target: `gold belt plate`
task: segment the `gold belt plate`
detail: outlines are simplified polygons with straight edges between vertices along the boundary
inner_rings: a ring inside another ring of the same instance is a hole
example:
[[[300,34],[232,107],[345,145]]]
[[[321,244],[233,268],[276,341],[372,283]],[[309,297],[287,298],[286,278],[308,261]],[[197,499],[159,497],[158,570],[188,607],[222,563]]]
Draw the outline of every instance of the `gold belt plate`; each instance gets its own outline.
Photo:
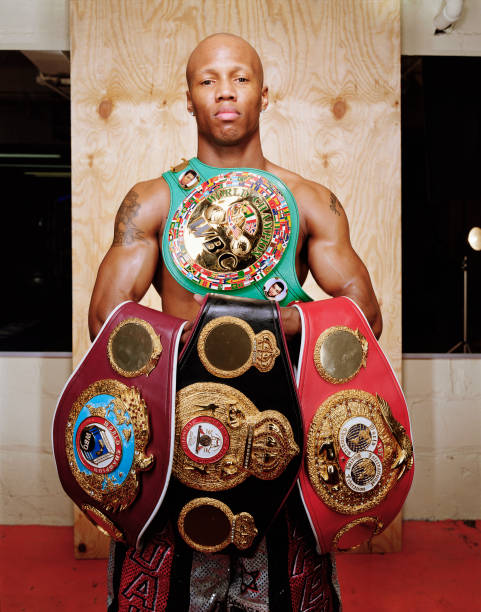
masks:
[[[227,385],[216,383],[195,383],[179,391],[176,397],[176,427],[173,472],[178,479],[189,487],[205,491],[218,491],[230,489],[242,483],[251,475],[264,480],[273,480],[281,475],[293,457],[299,453],[289,421],[281,413],[271,410],[261,411],[241,392]]]
[[[280,351],[277,345],[275,336],[270,330],[263,330],[256,335],[250,325],[240,318],[229,316],[221,316],[212,320],[205,325],[199,335],[197,347],[200,360],[208,372],[220,378],[232,378],[243,375],[252,365],[262,372],[267,372],[273,369],[276,357],[280,356]]]
[[[412,445],[403,427],[394,418],[386,401],[379,396],[374,396],[364,391],[355,389],[342,391],[329,396],[318,409],[309,428],[306,457],[307,470],[310,481],[318,495],[327,506],[342,514],[357,514],[375,507],[383,500],[399,478],[413,465]]]

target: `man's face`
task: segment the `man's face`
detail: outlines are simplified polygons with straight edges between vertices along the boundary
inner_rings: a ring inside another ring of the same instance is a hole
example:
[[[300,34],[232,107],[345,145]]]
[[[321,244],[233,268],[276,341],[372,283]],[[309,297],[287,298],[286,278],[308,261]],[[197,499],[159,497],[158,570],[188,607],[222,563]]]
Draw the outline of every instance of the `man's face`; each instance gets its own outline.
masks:
[[[275,297],[280,294],[283,290],[283,287],[278,283],[274,283],[269,289],[267,293],[269,297]]]
[[[262,86],[262,69],[253,49],[241,39],[220,36],[208,39],[199,45],[189,61],[189,90],[187,94],[187,109],[195,114],[200,135],[215,144],[227,146],[239,143],[253,134],[258,128],[260,111],[267,106],[267,88]]]
[[[183,186],[186,186],[194,179],[195,175],[193,172],[187,172],[182,176],[181,181],[180,181]]]

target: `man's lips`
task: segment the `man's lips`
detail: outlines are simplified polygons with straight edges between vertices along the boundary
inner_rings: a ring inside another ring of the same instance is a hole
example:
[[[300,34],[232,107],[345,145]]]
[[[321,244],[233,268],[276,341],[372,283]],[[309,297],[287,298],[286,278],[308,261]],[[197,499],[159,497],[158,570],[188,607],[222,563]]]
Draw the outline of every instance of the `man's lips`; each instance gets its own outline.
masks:
[[[237,118],[240,114],[237,110],[228,108],[224,109],[221,109],[215,113],[215,117],[219,119],[228,121],[229,120],[233,120]]]

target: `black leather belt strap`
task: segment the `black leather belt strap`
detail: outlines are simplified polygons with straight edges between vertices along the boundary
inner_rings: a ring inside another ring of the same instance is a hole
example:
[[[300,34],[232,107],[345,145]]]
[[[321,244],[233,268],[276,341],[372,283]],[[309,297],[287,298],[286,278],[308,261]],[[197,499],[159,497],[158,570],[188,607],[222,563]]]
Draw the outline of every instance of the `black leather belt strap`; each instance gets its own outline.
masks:
[[[176,422],[176,446],[168,504],[182,536],[192,547],[205,552],[216,552],[232,544],[246,554],[255,547],[287,497],[297,478],[303,445],[302,421],[293,375],[281,326],[278,305],[271,302],[211,295],[206,298],[189,340],[180,356],[177,379]]]

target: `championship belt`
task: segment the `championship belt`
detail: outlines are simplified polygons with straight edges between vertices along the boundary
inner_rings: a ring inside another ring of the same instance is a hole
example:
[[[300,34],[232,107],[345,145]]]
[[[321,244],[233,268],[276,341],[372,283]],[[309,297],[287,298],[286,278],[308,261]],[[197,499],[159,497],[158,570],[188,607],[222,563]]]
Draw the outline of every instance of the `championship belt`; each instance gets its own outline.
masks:
[[[171,203],[162,246],[164,261],[170,273],[179,284],[193,293],[220,293],[243,297],[274,300],[286,305],[295,300],[310,301],[309,297],[301,288],[295,270],[295,256],[299,230],[299,216],[296,202],[286,185],[277,177],[268,172],[251,169],[225,169],[210,167],[193,158],[162,175],[169,185],[171,196]]]
[[[166,503],[173,515],[181,535],[188,545],[201,552],[216,552],[232,544],[243,551],[256,546],[288,495],[298,476],[303,443],[301,415],[292,372],[276,304],[264,301],[209,295],[205,300],[190,338],[179,359],[177,383],[175,439],[173,473]]]
[[[184,321],[132,302],[126,302],[112,312],[89,350],[66,384],[59,398],[53,423],[53,448],[62,487],[77,505],[100,530],[117,540],[139,546],[142,536],[162,503],[170,477],[173,453],[175,384],[178,346]]]
[[[382,531],[400,511],[411,485],[414,465],[409,418],[405,399],[394,373],[361,310],[348,298],[340,297],[307,304],[297,304],[303,324],[303,336],[298,376],[298,387],[302,408],[306,441],[304,462],[299,481],[303,501],[321,552],[350,549]]]

